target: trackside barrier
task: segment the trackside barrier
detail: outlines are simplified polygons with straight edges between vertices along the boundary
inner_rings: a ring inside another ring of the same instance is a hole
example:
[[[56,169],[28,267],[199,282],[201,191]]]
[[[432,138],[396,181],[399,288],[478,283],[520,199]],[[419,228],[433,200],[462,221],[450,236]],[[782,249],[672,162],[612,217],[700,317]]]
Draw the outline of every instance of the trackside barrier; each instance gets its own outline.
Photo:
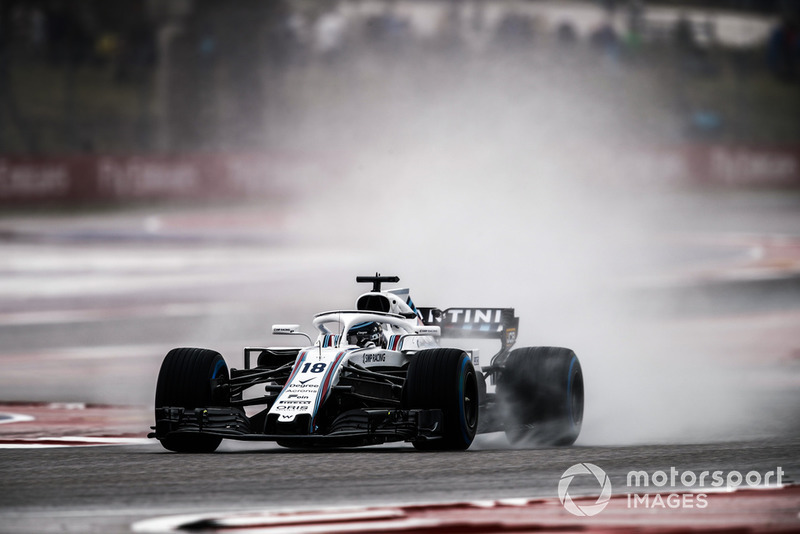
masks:
[[[82,155],[59,157],[12,156],[0,157],[0,204],[25,203],[52,203],[187,199],[241,198],[257,196],[283,197],[313,189],[314,185],[340,179],[348,174],[347,161],[336,154],[266,153],[102,156]],[[582,166],[592,169],[586,175],[601,181],[634,186],[638,184],[669,185],[673,184],[764,187],[800,187],[800,146],[686,145],[685,146],[610,150],[601,146],[582,151],[581,165],[570,175],[582,177]]]
[[[156,156],[150,155],[105,156],[85,155],[58,157],[13,156],[0,158],[0,204],[52,202],[133,201],[137,200],[239,198],[254,196],[287,196],[312,184],[342,174],[342,162],[335,156],[286,153],[245,154],[204,154]]]
[[[675,147],[662,147],[654,149],[621,151],[614,155],[615,162],[628,177],[631,183],[646,182],[665,185],[676,184],[722,186],[767,187],[800,187],[800,145],[775,146],[719,145],[687,145]]]

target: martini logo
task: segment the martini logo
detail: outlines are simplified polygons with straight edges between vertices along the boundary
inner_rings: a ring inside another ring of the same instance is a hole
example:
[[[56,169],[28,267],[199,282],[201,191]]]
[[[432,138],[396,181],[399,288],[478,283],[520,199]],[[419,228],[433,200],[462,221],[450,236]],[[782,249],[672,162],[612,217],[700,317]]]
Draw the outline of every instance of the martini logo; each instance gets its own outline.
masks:
[[[570,467],[565,471],[560,480],[558,488],[558,495],[561,502],[567,511],[577,516],[593,516],[599,514],[607,505],[610,499],[612,491],[610,480],[604,471],[596,465],[589,463],[580,463]],[[594,504],[583,505],[579,505],[574,502],[569,493],[569,487],[573,479],[576,475],[590,475],[595,478],[601,489],[600,494]]]

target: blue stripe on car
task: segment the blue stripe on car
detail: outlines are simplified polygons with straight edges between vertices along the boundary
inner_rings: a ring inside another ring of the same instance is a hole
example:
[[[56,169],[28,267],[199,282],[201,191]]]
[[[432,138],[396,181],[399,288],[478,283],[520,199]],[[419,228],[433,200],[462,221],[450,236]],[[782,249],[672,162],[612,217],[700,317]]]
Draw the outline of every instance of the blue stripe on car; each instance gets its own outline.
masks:
[[[213,372],[212,375],[211,379],[215,379],[220,369],[225,367],[225,365],[226,365],[224,360],[220,359],[216,364]]]
[[[570,419],[571,424],[574,429],[575,426],[573,414],[573,404],[571,400],[572,374],[572,370],[577,357],[574,355],[569,368],[568,376],[567,393],[567,401],[569,409]]]
[[[467,422],[465,417],[464,396],[464,388],[465,382],[464,371],[469,359],[465,356],[461,356],[463,358],[459,374],[459,397],[461,401],[460,404],[460,417],[462,424],[461,426],[462,434],[465,443],[469,443],[469,438],[466,431]]]

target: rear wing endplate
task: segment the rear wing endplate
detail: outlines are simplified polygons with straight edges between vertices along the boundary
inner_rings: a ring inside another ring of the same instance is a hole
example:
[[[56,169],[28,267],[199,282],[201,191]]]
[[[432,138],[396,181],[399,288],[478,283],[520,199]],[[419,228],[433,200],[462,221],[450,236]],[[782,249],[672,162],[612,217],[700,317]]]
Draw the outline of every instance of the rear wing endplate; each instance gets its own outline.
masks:
[[[497,339],[501,341],[503,351],[509,350],[516,343],[519,320],[513,308],[450,308],[443,310],[433,308],[417,307],[420,318],[425,325],[433,325],[441,327],[441,337],[464,338]]]

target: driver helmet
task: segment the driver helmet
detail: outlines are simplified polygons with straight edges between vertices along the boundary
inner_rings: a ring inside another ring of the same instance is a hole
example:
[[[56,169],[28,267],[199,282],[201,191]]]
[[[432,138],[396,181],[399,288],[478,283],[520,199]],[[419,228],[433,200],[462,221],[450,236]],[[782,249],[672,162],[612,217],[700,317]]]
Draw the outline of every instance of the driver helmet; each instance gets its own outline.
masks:
[[[384,339],[381,327],[378,323],[373,321],[357,324],[350,328],[347,335],[347,340],[349,344],[356,345],[363,348],[369,346],[380,347],[384,347]]]

